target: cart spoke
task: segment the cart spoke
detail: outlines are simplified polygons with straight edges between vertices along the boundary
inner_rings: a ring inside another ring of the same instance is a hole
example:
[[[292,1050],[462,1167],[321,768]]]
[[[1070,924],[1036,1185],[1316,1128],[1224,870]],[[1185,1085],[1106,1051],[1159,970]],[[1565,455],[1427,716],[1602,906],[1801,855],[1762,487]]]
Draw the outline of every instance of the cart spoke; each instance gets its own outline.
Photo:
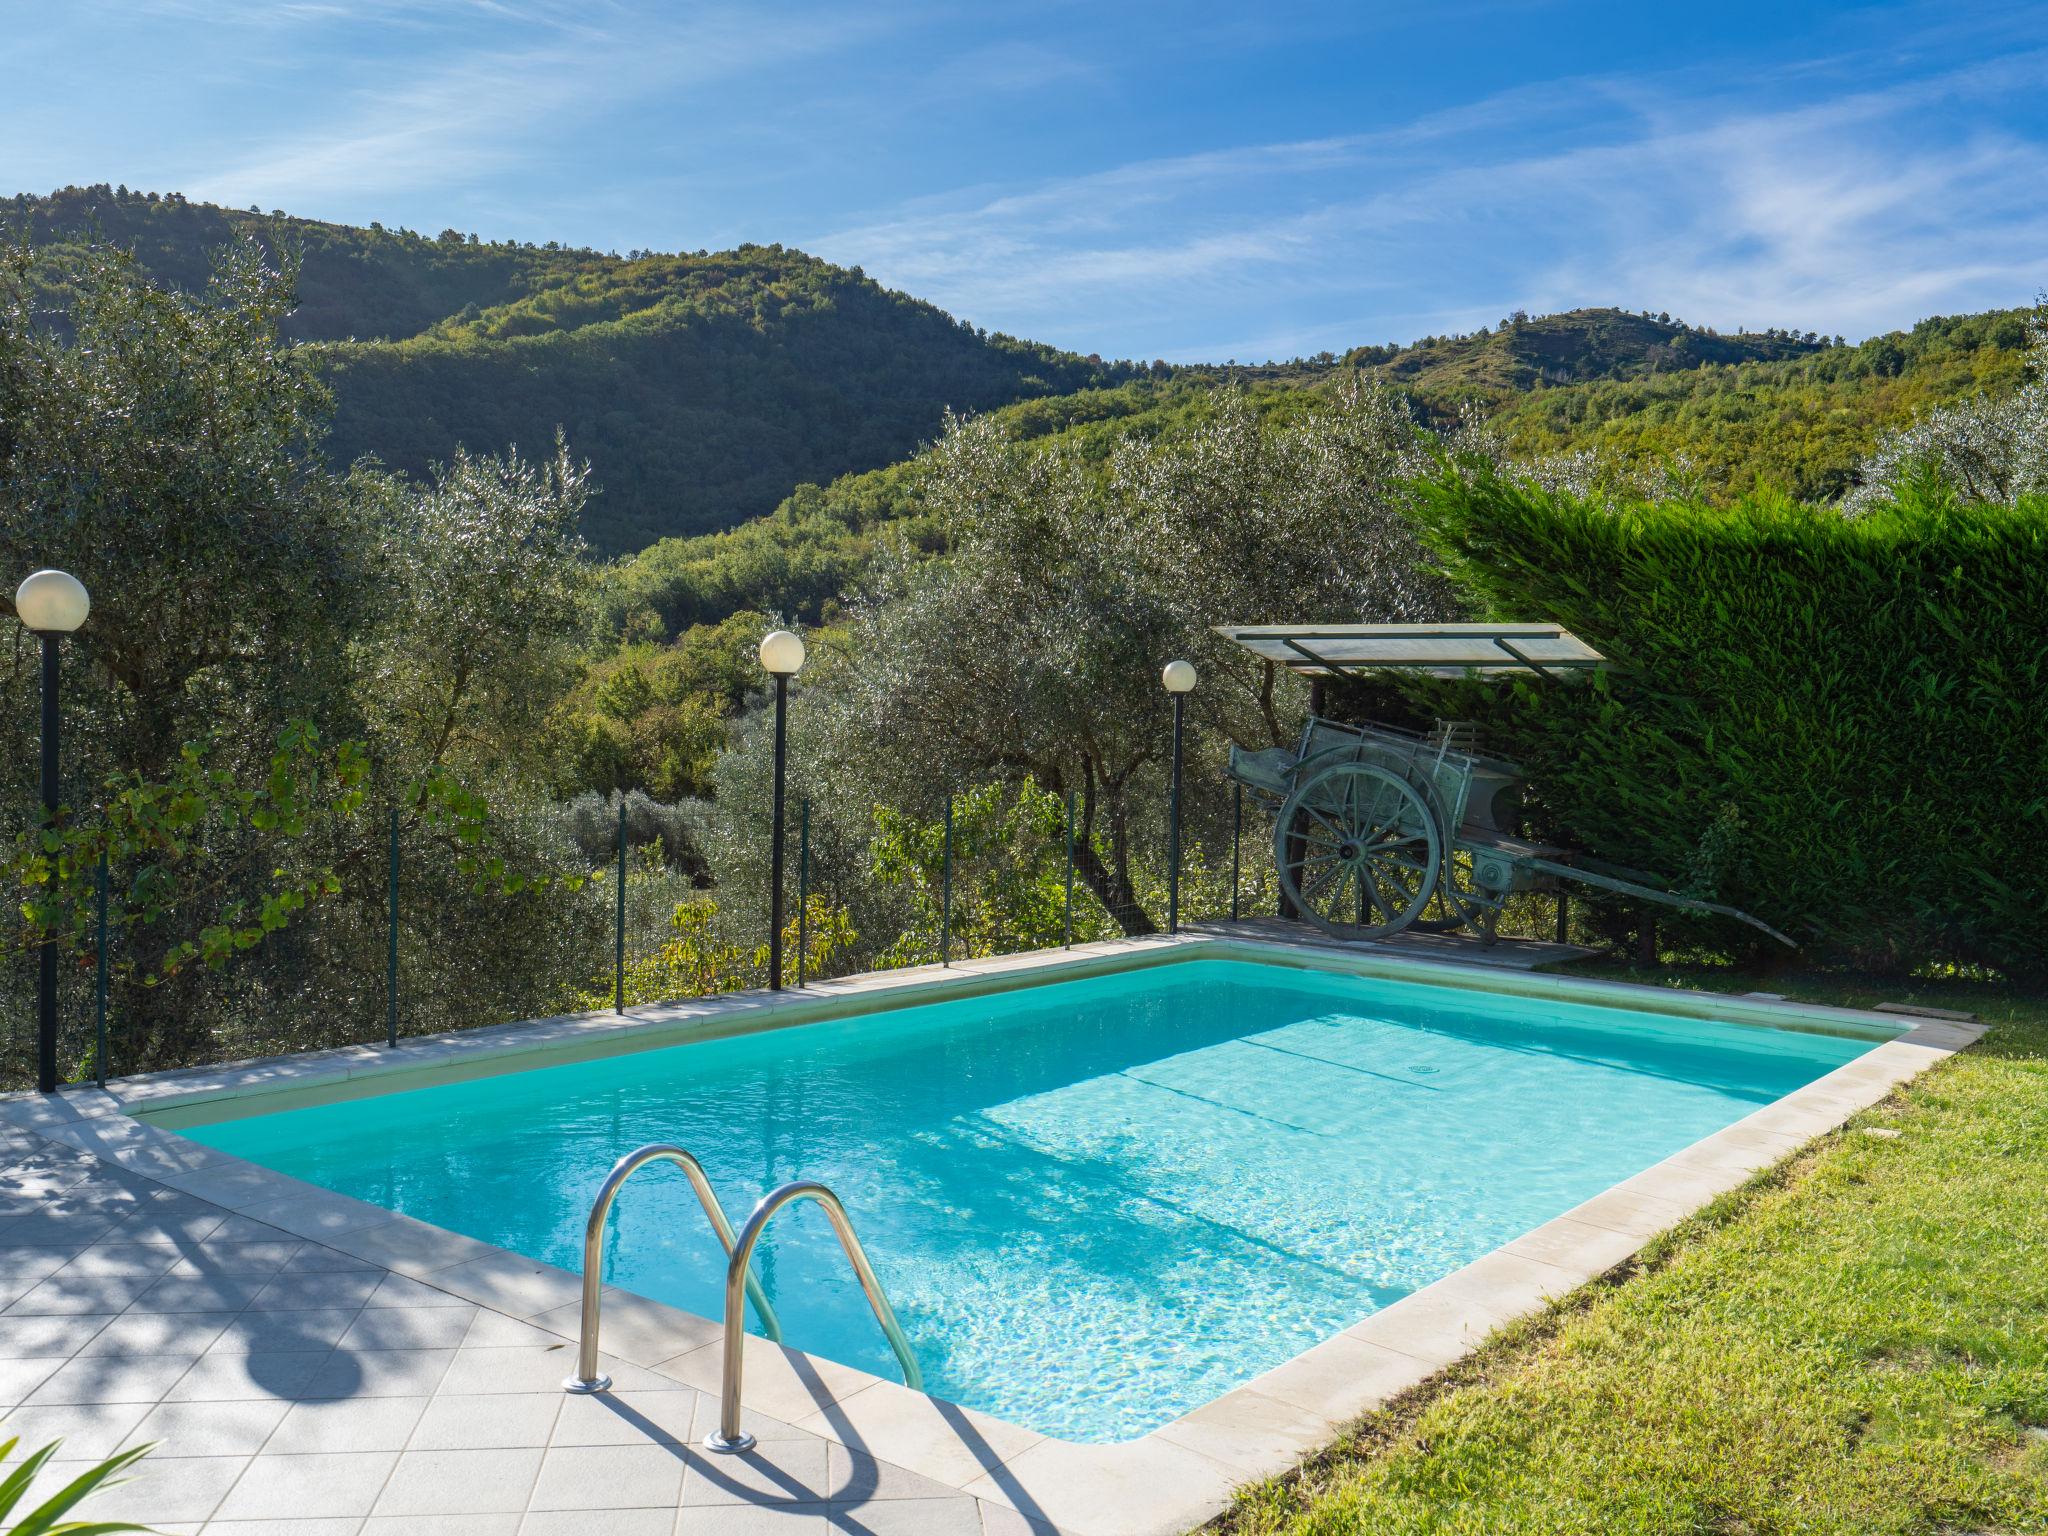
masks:
[[[1334,869],[1325,872],[1315,879],[1301,884],[1301,898],[1304,905],[1312,905],[1327,887],[1334,881],[1341,883],[1348,872],[1348,866],[1340,861]]]

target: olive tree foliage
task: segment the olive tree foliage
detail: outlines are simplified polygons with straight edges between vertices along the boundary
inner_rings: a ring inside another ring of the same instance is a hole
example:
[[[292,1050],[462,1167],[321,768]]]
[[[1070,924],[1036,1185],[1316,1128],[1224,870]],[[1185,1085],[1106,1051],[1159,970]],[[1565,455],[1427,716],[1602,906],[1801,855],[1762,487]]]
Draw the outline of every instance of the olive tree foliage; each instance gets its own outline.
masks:
[[[950,791],[986,781],[1030,779],[1052,795],[1076,797],[1078,876],[1128,933],[1150,931],[1136,860],[1159,846],[1170,713],[1158,673],[1175,656],[1195,659],[1204,679],[1193,700],[1195,779],[1211,784],[1223,740],[1281,742],[1299,726],[1297,687],[1210,633],[1216,622],[1435,620],[1456,611],[1450,588],[1426,565],[1401,513],[1407,482],[1429,464],[1434,444],[1393,397],[1361,387],[1292,422],[1263,418],[1248,398],[1230,393],[1192,430],[1158,441],[1129,437],[1102,462],[1009,440],[994,420],[954,421],[931,454],[925,498],[953,541],[947,559],[888,565],[856,610],[847,662],[813,687],[837,775],[862,787],[849,796],[928,816]]]
[[[129,1052],[120,1070],[364,1035],[382,1023],[389,807],[402,811],[402,962],[419,1002],[404,1022],[416,1028],[542,1010],[572,983],[581,907],[601,905],[546,876],[581,864],[522,776],[554,675],[574,637],[583,567],[574,531],[586,481],[559,446],[551,459],[463,455],[418,483],[366,463],[337,470],[321,454],[328,395],[277,331],[293,303],[294,266],[245,239],[222,249],[205,290],[192,295],[155,286],[124,252],[93,248],[69,276],[64,313],[36,310],[33,249],[10,246],[0,264],[0,591],[39,565],[72,570],[93,594],[89,622],[64,644],[65,818],[76,846],[111,855],[115,1030]],[[0,695],[7,773],[0,785],[0,829],[13,839],[37,833],[35,641],[11,624]],[[286,818],[246,813],[245,797],[308,758],[291,743],[329,742],[350,774],[343,814]],[[77,914],[85,893],[48,890],[46,870],[86,883],[94,871],[77,858],[14,860],[41,910]],[[167,980],[161,962],[222,931],[222,913],[263,912],[227,930],[235,947],[260,930],[231,968],[187,967]],[[176,836],[115,841],[88,831],[160,802],[177,810]],[[278,891],[323,894],[302,920],[279,906]],[[189,805],[180,785],[218,794],[220,815]],[[16,955],[0,979],[15,999],[24,976]]]
[[[246,241],[223,250],[204,292],[186,296],[151,284],[126,254],[99,248],[87,253],[68,315],[34,312],[33,249],[15,244],[0,259],[0,569],[8,603],[18,576],[43,565],[70,569],[93,593],[92,619],[68,644],[67,716],[77,762],[159,776],[194,735],[223,731],[238,738],[252,762],[267,754],[283,716],[325,712],[341,693],[343,673],[333,662],[366,596],[362,504],[349,477],[332,475],[315,455],[326,394],[275,333],[293,301],[293,269],[271,267]],[[10,691],[32,686],[25,673],[28,646],[16,631]],[[25,763],[22,712],[8,712],[10,762]]]
[[[1275,671],[1211,631],[1219,623],[1431,622],[1458,616],[1456,594],[1419,548],[1402,511],[1410,481],[1430,468],[1438,452],[1470,452],[1461,437],[1442,444],[1416,424],[1398,394],[1352,382],[1328,406],[1300,421],[1277,425],[1263,420],[1243,394],[1224,395],[1216,412],[1184,437],[1155,443],[1129,438],[1112,457],[1104,493],[1127,510],[1124,551],[1136,579],[1159,596],[1172,615],[1178,654],[1196,663],[1203,681],[1190,703],[1198,718],[1246,744],[1289,742],[1300,722]],[[1161,656],[1152,668],[1155,710],[1158,665],[1171,657]]]
[[[573,461],[559,438],[548,460],[460,452],[420,485],[380,479],[369,618],[353,645],[355,686],[369,734],[381,744],[390,779],[413,783],[432,771],[459,768],[471,775],[509,781],[542,773],[536,758],[548,709],[569,683],[588,572],[576,527],[588,495],[588,468]]]
[[[2048,492],[2048,295],[2043,295],[2029,321],[2025,381],[2012,395],[1996,400],[1983,395],[1936,411],[1909,427],[1888,433],[1859,469],[1858,482],[1841,503],[1846,516],[1861,516],[1877,506],[1893,503],[1918,479],[1937,478],[1964,502],[2011,505],[2021,496]]]

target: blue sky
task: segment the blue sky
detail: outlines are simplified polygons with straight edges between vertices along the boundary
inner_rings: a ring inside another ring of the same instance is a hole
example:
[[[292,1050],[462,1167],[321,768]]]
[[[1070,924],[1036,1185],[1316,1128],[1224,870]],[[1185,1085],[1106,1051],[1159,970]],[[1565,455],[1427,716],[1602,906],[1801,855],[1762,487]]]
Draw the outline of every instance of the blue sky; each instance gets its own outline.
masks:
[[[1726,328],[1780,325],[1860,337],[1928,315],[2026,303],[2048,278],[2048,4],[1566,3],[1514,0],[1331,4],[1077,3],[656,4],[649,0],[0,0],[0,191],[104,181],[325,218],[612,248],[690,249],[779,240],[852,265],[986,327],[1112,356],[1253,360],[1474,327],[1510,312],[1612,303]]]

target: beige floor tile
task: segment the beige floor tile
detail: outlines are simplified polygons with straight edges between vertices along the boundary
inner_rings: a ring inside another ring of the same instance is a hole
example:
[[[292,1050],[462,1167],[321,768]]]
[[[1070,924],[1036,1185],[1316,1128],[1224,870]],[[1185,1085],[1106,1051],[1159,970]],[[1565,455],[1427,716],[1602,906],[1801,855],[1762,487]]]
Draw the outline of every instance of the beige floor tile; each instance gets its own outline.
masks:
[[[385,1274],[365,1303],[366,1307],[376,1309],[417,1309],[467,1308],[473,1311],[475,1304],[436,1285],[399,1274]]]
[[[703,1394],[670,1383],[670,1390],[616,1391],[585,1395],[558,1393],[560,1409],[553,1426],[551,1443],[558,1446],[576,1446],[657,1443],[690,1444]]]
[[[531,1511],[518,1527],[518,1536],[672,1536],[677,1524],[677,1510],[672,1507],[653,1509],[610,1509],[599,1512],[585,1511]]]
[[[323,1310],[244,1312],[230,1319],[206,1351],[210,1354],[290,1353],[332,1347],[349,1328],[357,1314],[353,1310],[340,1308]]]
[[[402,1307],[366,1308],[356,1315],[339,1345],[345,1349],[406,1349],[451,1348],[462,1345],[479,1310],[473,1304],[463,1303],[450,1307],[406,1308]]]
[[[1155,1431],[1159,1438],[1209,1457],[1247,1480],[1275,1475],[1288,1470],[1332,1438],[1332,1425],[1322,1413],[1240,1388]]]
[[[567,1335],[540,1328],[532,1323],[486,1309],[479,1309],[464,1343],[468,1348],[527,1346],[551,1347],[574,1334]]]
[[[464,1515],[523,1511],[527,1506],[544,1453],[538,1447],[460,1450],[406,1451],[378,1500],[373,1512],[380,1516]]]
[[[796,1426],[785,1420],[748,1408],[742,1405],[739,1429],[761,1441],[808,1441],[828,1438],[808,1429]],[[717,1392],[699,1392],[697,1414],[692,1427],[691,1442],[701,1446],[707,1437],[720,1427],[721,1403]]]
[[[53,1315],[105,1315],[122,1313],[158,1280],[149,1276],[66,1277],[60,1270],[23,1291],[6,1309],[6,1316]]]
[[[826,1443],[819,1441],[765,1441],[745,1453],[723,1455],[693,1448],[681,1493],[684,1506],[748,1504],[823,1504],[829,1487]]]
[[[968,1487],[966,1492],[1007,1504],[1037,1518],[1082,1532],[1115,1531],[1120,1536],[1177,1536],[1224,1505],[1238,1479],[1226,1468],[1195,1452],[1152,1438],[1118,1446],[1085,1446],[1047,1439]]]
[[[645,1365],[653,1365],[715,1343],[723,1337],[719,1324],[646,1299],[608,1288],[604,1294],[600,1323],[601,1344],[606,1353]],[[580,1300],[532,1317],[533,1324],[567,1338],[580,1339]]]
[[[465,1348],[458,1353],[442,1389],[451,1393],[535,1392],[560,1389],[562,1381],[574,1372],[576,1361],[575,1351],[564,1343],[553,1347],[513,1347]],[[620,1391],[659,1389],[672,1384],[659,1375],[621,1361],[603,1359],[602,1369],[612,1377],[615,1388]]]
[[[407,1449],[411,1436],[430,1400],[424,1396],[311,1401],[292,1404],[264,1449],[265,1455],[395,1451]]]
[[[295,1396],[333,1355],[331,1349],[277,1353],[242,1354],[236,1353],[210,1354],[193,1363],[186,1375],[166,1394],[165,1401],[234,1401]]]
[[[827,1508],[822,1504],[758,1506],[724,1504],[682,1508],[675,1529],[675,1536],[830,1536]]]
[[[22,1392],[17,1399],[32,1404],[159,1402],[191,1368],[194,1359],[185,1355],[112,1355],[81,1355],[52,1369],[32,1392]],[[50,1361],[13,1361],[0,1363],[0,1377],[11,1367],[46,1368]]]
[[[221,1519],[267,1519],[362,1516],[370,1512],[399,1458],[395,1452],[263,1456],[252,1462],[218,1510]]]
[[[536,1448],[548,1445],[561,1406],[573,1400],[568,1394],[559,1391],[542,1393],[468,1395],[441,1393],[429,1403],[413,1434],[408,1448],[418,1450]]]
[[[152,1455],[163,1457],[208,1456],[250,1456],[263,1449],[290,1406],[287,1402],[258,1400],[242,1402],[162,1404],[150,1410],[128,1438],[128,1442],[157,1441],[161,1447]]]
[[[47,1357],[64,1358],[86,1349],[99,1332],[116,1319],[108,1315],[45,1315],[16,1317],[0,1316],[0,1359]]]
[[[984,1500],[980,1504],[983,1536],[1062,1536],[1057,1528],[1048,1522],[1030,1518],[1004,1505]]]
[[[116,1405],[61,1405],[33,1408],[25,1407],[8,1410],[0,1438],[19,1436],[23,1448],[31,1450],[61,1439],[60,1455],[68,1459],[102,1459],[134,1439],[133,1430],[153,1409],[147,1404]]]
[[[1038,1433],[914,1391],[897,1383],[877,1382],[800,1422],[799,1427],[817,1432],[878,1458],[958,1488],[1044,1438]]]
[[[452,1349],[436,1350],[335,1351],[295,1394],[303,1399],[430,1396],[436,1393],[458,1353]]]
[[[175,1458],[150,1456],[130,1468],[129,1481],[97,1491],[89,1508],[91,1519],[139,1521],[154,1526],[167,1522],[208,1520],[249,1464],[247,1457],[205,1457]],[[88,1463],[51,1463],[49,1469],[61,1486],[84,1471]],[[46,1494],[55,1491],[55,1485],[45,1490],[40,1482],[37,1488]]]
[[[1313,1415],[1333,1425],[1350,1420],[1434,1374],[1438,1365],[1379,1343],[1342,1334],[1253,1379],[1242,1390]]]
[[[183,1251],[183,1255],[168,1273],[177,1277],[195,1277],[207,1275],[270,1277],[278,1273],[306,1245],[298,1239],[239,1241],[219,1241],[209,1238]]]
[[[826,1499],[834,1505],[876,1503],[903,1500],[925,1500],[958,1496],[960,1486],[943,1482],[836,1443],[827,1442]]]
[[[435,1272],[435,1287],[507,1315],[526,1319],[574,1301],[580,1296],[580,1281],[567,1271],[508,1253]]]
[[[1691,1214],[1691,1208],[1675,1201],[1633,1191],[1610,1189],[1565,1213],[1568,1218],[1644,1241],[1674,1227]]]
[[[678,1444],[555,1446],[547,1450],[529,1506],[535,1510],[592,1510],[610,1508],[675,1507],[684,1482],[688,1452]]]
[[[282,1274],[262,1285],[248,1303],[252,1310],[273,1311],[360,1309],[376,1289],[381,1277],[378,1271]]]
[[[185,1250],[175,1246],[140,1243],[101,1242],[89,1247],[70,1258],[60,1273],[77,1277],[112,1276],[149,1276],[160,1277],[170,1274],[184,1261]]]
[[[1630,1258],[1642,1245],[1643,1239],[1569,1217],[1560,1217],[1507,1244],[1505,1251],[1529,1256],[1587,1278],[1603,1274]]]
[[[956,1494],[944,1499],[898,1500],[844,1507],[830,1506],[827,1530],[849,1536],[982,1536],[983,1530],[977,1499]]]
[[[748,1406],[793,1423],[817,1414],[832,1402],[870,1384],[875,1379],[852,1368],[776,1345],[750,1334],[744,1344],[742,1401]],[[715,1343],[658,1365],[660,1373],[715,1396],[720,1391],[723,1374],[722,1345]]]

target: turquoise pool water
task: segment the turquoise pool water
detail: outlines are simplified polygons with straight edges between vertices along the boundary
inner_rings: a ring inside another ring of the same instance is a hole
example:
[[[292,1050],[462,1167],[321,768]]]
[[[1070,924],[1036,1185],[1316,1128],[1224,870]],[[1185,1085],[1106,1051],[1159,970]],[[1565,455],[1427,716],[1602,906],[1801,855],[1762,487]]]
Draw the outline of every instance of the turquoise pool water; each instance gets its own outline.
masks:
[[[798,1176],[829,1183],[849,1208],[936,1394],[1070,1440],[1119,1441],[1155,1428],[1870,1048],[1876,1041],[1501,996],[1238,961],[1201,960],[195,1127],[187,1135],[258,1163],[575,1271],[593,1190],[617,1155],[647,1141],[675,1141],[697,1152],[736,1223],[763,1191]],[[895,1378],[894,1364],[818,1209],[804,1205],[780,1215],[759,1248],[759,1270],[791,1344]],[[721,1255],[679,1171],[645,1170],[619,1199],[607,1277],[637,1292],[717,1317]]]

